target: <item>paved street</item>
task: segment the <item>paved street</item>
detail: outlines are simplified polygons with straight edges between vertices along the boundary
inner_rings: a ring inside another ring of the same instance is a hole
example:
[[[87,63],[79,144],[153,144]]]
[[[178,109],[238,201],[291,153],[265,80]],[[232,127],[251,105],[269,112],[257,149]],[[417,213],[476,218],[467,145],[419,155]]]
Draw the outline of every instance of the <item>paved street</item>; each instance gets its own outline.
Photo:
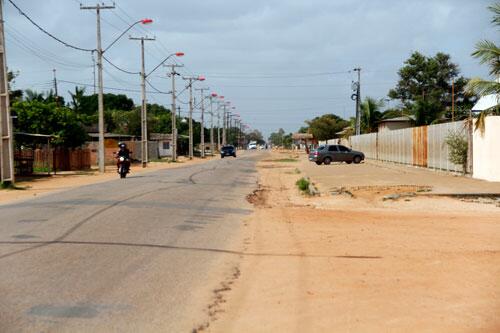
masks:
[[[203,164],[152,172],[99,184],[90,185],[9,205],[1,205],[0,238],[0,332],[81,332],[85,331],[116,332],[188,332],[205,319],[204,308],[212,295],[212,291],[238,260],[239,245],[235,245],[241,230],[242,220],[253,210],[244,197],[256,187],[255,163],[264,154],[256,153],[236,158],[217,159]]]

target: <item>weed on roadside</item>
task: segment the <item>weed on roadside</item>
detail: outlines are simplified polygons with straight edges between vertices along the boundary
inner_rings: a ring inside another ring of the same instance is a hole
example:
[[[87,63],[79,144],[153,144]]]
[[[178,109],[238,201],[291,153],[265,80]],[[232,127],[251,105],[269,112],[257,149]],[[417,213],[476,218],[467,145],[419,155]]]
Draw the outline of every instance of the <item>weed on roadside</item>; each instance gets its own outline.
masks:
[[[13,190],[24,190],[28,189],[26,187],[22,187],[18,186],[13,183],[9,182],[3,182],[1,183],[0,184],[0,189]]]
[[[310,183],[306,178],[303,177],[297,181],[296,184],[300,191],[304,192],[308,192]]]

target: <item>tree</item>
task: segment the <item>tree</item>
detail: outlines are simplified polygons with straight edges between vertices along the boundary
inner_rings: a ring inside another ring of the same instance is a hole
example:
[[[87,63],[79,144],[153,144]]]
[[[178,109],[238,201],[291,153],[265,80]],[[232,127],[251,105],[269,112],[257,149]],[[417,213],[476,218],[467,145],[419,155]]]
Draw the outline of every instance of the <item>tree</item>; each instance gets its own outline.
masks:
[[[361,133],[367,133],[376,132],[378,128],[378,123],[382,118],[383,114],[380,110],[383,106],[383,100],[377,100],[370,97],[366,97],[361,105]]]
[[[427,125],[444,116],[446,111],[450,108],[452,99],[451,95],[452,89],[451,84],[452,80],[455,81],[455,90],[456,94],[455,98],[457,107],[466,104],[470,105],[471,101],[463,94],[466,83],[468,80],[459,75],[459,69],[457,64],[451,62],[451,57],[447,54],[439,52],[434,57],[428,57],[418,52],[414,52],[405,62],[405,64],[398,72],[400,78],[395,88],[389,91],[388,96],[393,99],[399,99],[407,110],[413,112],[416,103],[428,102],[432,104],[435,112],[425,117]]]
[[[265,143],[262,133],[259,130],[255,129],[250,132],[245,134],[246,142],[255,141],[260,145]]]
[[[15,80],[19,74],[20,73],[16,72],[9,71],[7,74],[9,95],[10,105],[11,105],[15,102],[21,100],[23,96],[23,91],[18,89],[19,90],[12,89],[12,87],[15,82]]]
[[[309,126],[309,133],[313,134],[316,139],[322,141],[332,139],[337,137],[337,133],[341,131],[346,127],[349,126],[349,122],[333,114],[326,114],[306,122]]]
[[[54,144],[69,147],[76,147],[82,145],[87,139],[87,135],[84,129],[79,122],[78,118],[70,108],[66,107],[57,107],[55,103],[47,103],[43,101],[36,100],[22,101],[14,103],[12,109],[16,112],[17,118],[16,127],[16,131],[38,134],[55,135]],[[18,144],[29,144],[31,141],[23,141],[22,137],[15,142]]]
[[[479,78],[474,78],[470,80],[467,86],[467,90],[472,93],[482,96],[493,94],[500,95],[500,83],[498,80],[500,73],[500,48],[494,42],[486,40],[476,43],[476,49],[472,54],[472,56],[479,59],[481,64],[488,64],[490,71],[490,75],[496,77],[498,81],[492,80],[486,80]],[[493,108],[482,112],[481,112],[477,119],[475,128],[480,130],[483,134],[485,126],[485,118],[490,112],[499,113],[498,105]],[[493,14],[492,24],[496,26],[500,26],[500,1],[487,8],[494,13]]]
[[[268,139],[271,144],[275,146],[283,146],[284,144],[284,139],[285,133],[284,129],[281,128],[276,132],[271,133]]]

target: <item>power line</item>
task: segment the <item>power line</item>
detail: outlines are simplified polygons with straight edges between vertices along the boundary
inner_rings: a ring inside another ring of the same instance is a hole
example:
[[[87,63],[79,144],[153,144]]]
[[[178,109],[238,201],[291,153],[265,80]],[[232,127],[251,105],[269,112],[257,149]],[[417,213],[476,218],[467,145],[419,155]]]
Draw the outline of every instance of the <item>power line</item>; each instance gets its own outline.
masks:
[[[87,49],[75,46],[64,41],[55,36],[46,30],[38,24],[32,19],[15,4],[12,0],[8,0],[10,4],[16,8],[22,16],[23,16],[31,23],[35,26],[41,31],[53,39],[57,41],[65,46],[76,50],[88,52],[92,52],[95,50],[93,49]]]
[[[67,67],[78,68],[90,68],[91,66],[68,61],[60,57],[54,53],[43,48],[39,46],[34,42],[15,29],[9,25],[10,26],[6,26],[6,33],[12,38],[12,42],[17,45],[25,51],[28,52],[44,61],[49,64],[56,64]]]
[[[146,79],[145,82],[153,89],[158,93],[165,94],[171,94],[171,92],[165,92],[158,89],[154,86],[152,85],[150,81]]]
[[[120,71],[128,74],[135,75],[140,74],[140,72],[133,72],[123,69],[118,66],[114,64],[108,59],[103,55],[102,58],[109,64],[116,69]]]
[[[95,85],[91,84],[83,83],[79,82],[64,80],[58,80],[58,82],[64,83],[77,85],[78,86],[92,87]],[[140,90],[128,89],[124,88],[108,87],[103,87],[104,89],[111,90],[121,91],[137,93],[141,93],[141,91]],[[158,94],[160,93],[154,91],[150,91],[147,93]]]

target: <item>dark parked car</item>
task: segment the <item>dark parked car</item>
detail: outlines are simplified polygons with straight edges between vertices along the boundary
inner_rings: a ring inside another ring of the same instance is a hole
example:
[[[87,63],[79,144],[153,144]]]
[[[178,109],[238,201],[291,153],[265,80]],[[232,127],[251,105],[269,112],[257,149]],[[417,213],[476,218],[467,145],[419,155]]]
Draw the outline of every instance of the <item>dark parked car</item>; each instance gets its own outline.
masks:
[[[230,145],[227,145],[222,147],[220,152],[221,154],[221,158],[223,158],[226,156],[231,156],[236,157],[236,149],[234,146]]]
[[[317,165],[321,165],[323,162],[326,166],[332,162],[345,162],[350,165],[353,162],[357,164],[366,158],[362,152],[356,151],[342,145],[323,145],[312,151],[309,155],[309,160],[316,163]]]

